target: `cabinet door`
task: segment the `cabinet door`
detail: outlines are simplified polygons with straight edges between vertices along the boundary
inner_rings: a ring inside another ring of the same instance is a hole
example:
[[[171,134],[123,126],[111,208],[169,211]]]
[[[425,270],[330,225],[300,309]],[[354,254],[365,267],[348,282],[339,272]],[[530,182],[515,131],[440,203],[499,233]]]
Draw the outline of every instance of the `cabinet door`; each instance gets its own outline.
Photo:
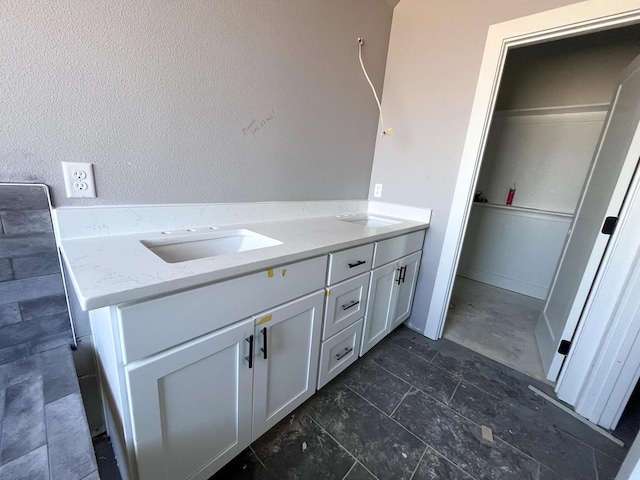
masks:
[[[400,260],[401,268],[401,272],[400,283],[395,285],[398,291],[398,296],[397,303],[391,327],[391,331],[398,326],[410,316],[416,285],[421,256],[421,252],[417,252]]]
[[[253,415],[253,439],[256,439],[315,393],[318,365],[324,290],[289,303],[255,317],[255,328],[256,344],[255,357]]]
[[[399,275],[399,262],[395,262],[376,269],[372,271],[369,290],[369,298],[365,318],[362,341],[361,356],[381,340],[390,330],[390,326],[395,310],[397,291],[394,287]]]
[[[253,333],[253,319],[248,319],[225,329],[205,336],[142,361],[133,363],[124,368],[130,395],[130,408],[139,480],[156,480],[206,479],[251,443],[251,416],[253,371],[245,358],[249,355],[249,339]]]

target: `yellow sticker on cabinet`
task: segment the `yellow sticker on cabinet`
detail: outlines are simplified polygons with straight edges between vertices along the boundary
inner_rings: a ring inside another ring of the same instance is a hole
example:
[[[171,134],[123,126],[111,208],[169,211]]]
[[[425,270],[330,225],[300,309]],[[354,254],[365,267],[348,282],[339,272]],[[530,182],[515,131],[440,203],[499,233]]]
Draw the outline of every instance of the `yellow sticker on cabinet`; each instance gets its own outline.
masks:
[[[268,278],[273,278],[274,274],[274,270],[273,269],[269,269],[267,272]]]
[[[288,269],[282,269],[281,274],[283,278],[286,274],[287,270]]]
[[[332,290],[328,289],[326,291],[326,297],[329,297],[331,295],[331,291]]]
[[[272,320],[272,315],[267,315],[263,317],[256,323],[256,326],[258,326],[268,322]]]

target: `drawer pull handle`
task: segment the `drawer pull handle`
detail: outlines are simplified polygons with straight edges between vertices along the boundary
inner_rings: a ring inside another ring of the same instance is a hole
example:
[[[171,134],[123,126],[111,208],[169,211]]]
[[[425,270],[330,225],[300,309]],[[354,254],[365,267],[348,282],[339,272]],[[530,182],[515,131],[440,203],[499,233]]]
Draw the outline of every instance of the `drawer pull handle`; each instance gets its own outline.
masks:
[[[362,260],[360,260],[355,263],[348,263],[349,268],[353,268],[361,265],[366,264],[366,261]]]
[[[244,339],[249,343],[249,356],[244,359],[248,361],[248,367],[250,370],[253,366],[254,346],[254,336],[250,334],[249,338]]]
[[[263,353],[263,358],[266,359],[267,359],[267,329],[265,326],[261,331],[261,332],[263,335],[263,347],[260,349]]]
[[[340,360],[353,351],[353,347],[349,348],[345,348],[344,352],[336,354],[336,360]]]
[[[348,310],[348,309],[353,307],[359,304],[361,302],[357,301],[354,301],[350,304],[346,305],[342,305],[342,309],[344,310]]]

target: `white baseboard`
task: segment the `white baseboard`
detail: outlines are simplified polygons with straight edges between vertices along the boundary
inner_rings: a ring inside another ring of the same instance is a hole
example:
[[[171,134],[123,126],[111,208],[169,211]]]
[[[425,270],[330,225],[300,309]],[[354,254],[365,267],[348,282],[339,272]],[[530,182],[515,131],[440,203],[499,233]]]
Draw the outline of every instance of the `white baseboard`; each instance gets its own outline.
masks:
[[[463,277],[517,293],[536,298],[541,300],[545,300],[549,289],[542,286],[532,284],[515,279],[477,270],[470,270],[463,272],[458,272],[458,275]]]

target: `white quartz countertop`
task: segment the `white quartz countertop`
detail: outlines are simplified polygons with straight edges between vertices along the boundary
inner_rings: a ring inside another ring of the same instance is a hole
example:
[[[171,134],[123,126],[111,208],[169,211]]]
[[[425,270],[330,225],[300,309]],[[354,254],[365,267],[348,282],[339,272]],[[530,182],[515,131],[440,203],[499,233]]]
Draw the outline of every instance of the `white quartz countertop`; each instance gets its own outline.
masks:
[[[223,280],[371,242],[427,228],[429,223],[385,216],[401,223],[374,228],[340,220],[334,216],[220,226],[214,230],[204,227],[190,231],[186,229],[165,234],[160,231],[152,232],[84,238],[62,239],[59,244],[82,309],[87,310],[139,300]],[[202,235],[208,232],[223,232],[244,229],[278,240],[281,244],[263,248],[174,263],[167,263],[140,242],[167,239],[174,235]]]

